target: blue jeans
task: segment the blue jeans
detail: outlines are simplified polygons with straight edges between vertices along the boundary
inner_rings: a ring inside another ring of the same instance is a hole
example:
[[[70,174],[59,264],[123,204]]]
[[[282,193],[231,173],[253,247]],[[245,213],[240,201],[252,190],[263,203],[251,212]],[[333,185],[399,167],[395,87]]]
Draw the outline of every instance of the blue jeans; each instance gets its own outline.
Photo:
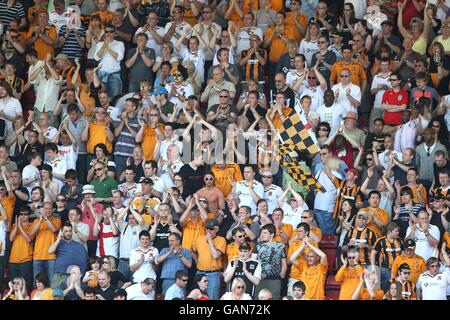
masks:
[[[104,84],[108,93],[110,100],[111,100],[116,96],[121,94],[122,92],[122,87],[121,72],[119,71],[112,73],[108,73],[99,71],[99,79],[100,77],[103,84]]]
[[[131,274],[129,266],[129,261],[123,260],[124,259],[119,259],[118,270],[119,271],[122,273],[125,278],[127,282],[130,281],[131,277]]]
[[[219,300],[220,298],[220,271],[208,273],[200,272],[202,271],[197,271],[197,275],[202,273],[206,275],[208,279],[208,283],[207,292],[209,299],[214,300]]]
[[[127,156],[118,155],[114,155],[114,159],[116,166],[116,178],[119,182],[119,178],[122,172],[124,172],[126,168],[126,162],[129,157]],[[131,157],[132,159],[132,156]]]
[[[35,279],[37,274],[41,273],[42,272],[46,272],[50,283],[53,277],[54,271],[55,260],[34,260],[33,263],[33,279]],[[34,284],[33,282],[33,286],[34,288]]]
[[[320,228],[323,234],[333,234],[335,233],[336,223],[332,216],[333,216],[333,212],[329,212],[321,210],[315,209],[315,217]]]
[[[380,267],[380,282],[381,288],[383,291],[387,291],[389,286],[389,280],[391,277],[391,269],[389,269],[385,267]]]

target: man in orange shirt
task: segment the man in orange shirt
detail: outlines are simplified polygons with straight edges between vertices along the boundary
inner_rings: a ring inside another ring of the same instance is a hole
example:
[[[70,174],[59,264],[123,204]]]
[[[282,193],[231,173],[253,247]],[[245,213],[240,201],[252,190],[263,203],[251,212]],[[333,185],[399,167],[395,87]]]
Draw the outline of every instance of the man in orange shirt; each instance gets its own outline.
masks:
[[[225,238],[218,236],[219,224],[216,219],[208,219],[205,221],[206,229],[206,234],[197,238],[192,249],[197,258],[196,260],[197,264],[197,274],[206,274],[208,281],[208,287],[207,289],[208,297],[213,300],[218,300],[220,297],[220,279],[222,267],[222,257],[226,249],[226,242]]]
[[[411,270],[411,272],[408,278],[411,282],[415,284],[419,278],[420,274],[426,271],[426,261],[419,255],[415,254],[415,250],[416,244],[413,239],[407,239],[403,245],[404,253],[396,257],[392,265],[391,274],[391,278],[394,280],[398,272],[399,266],[404,263],[408,264]]]
[[[358,260],[357,257],[358,251],[356,247],[351,247],[348,251],[345,258],[342,254],[341,259],[343,264],[336,274],[335,278],[336,282],[341,283],[341,286],[339,300],[352,300],[352,295],[355,290],[360,282],[360,278],[364,270],[362,266],[358,264]]]
[[[20,276],[24,278],[27,284],[32,284],[32,274],[33,268],[32,264],[33,256],[32,227],[32,223],[30,219],[31,210],[29,206],[25,205],[20,208],[19,215],[11,228],[10,239],[12,243],[11,252],[9,259],[9,279],[11,280],[18,276]]]
[[[55,44],[57,37],[56,27],[49,24],[49,13],[45,10],[39,13],[38,18],[38,22],[36,26],[31,26],[26,36],[26,44],[33,47],[37,51],[39,60],[45,60],[47,53],[50,53],[53,57],[55,53]]]
[[[52,217],[53,205],[51,202],[44,202],[42,214],[33,222],[32,237],[35,241],[33,260],[33,274],[34,279],[38,273],[46,271],[50,282],[53,277],[56,255],[48,252],[49,247],[53,244],[56,239],[57,233],[61,226],[61,219]]]
[[[278,12],[276,15],[275,26],[270,28],[266,31],[264,43],[264,48],[270,48],[269,59],[269,70],[272,71],[268,74],[275,74],[275,69],[278,61],[283,54],[287,53],[287,43],[289,39],[294,39],[294,33],[291,28],[285,25],[286,14],[283,12]]]
[[[295,251],[291,257],[291,260],[296,267],[301,269],[301,273],[300,280],[304,282],[306,286],[305,298],[313,300],[325,300],[325,284],[327,276],[328,263],[326,254],[321,250],[313,245],[307,236],[305,237],[301,246]],[[304,258],[298,259],[303,253],[306,248],[308,248],[310,252],[305,253],[306,259]]]
[[[380,202],[381,198],[381,194],[376,190],[374,190],[369,193],[369,207],[360,209],[360,212],[366,212],[368,215],[368,222],[367,227],[376,233],[377,237],[382,237],[382,229],[389,221],[389,217],[386,211],[379,207]]]
[[[205,235],[205,228],[204,224],[208,217],[206,210],[202,206],[197,204],[197,197],[191,197],[190,201],[188,206],[181,216],[179,221],[180,225],[183,229],[182,247],[192,251],[193,246],[197,238],[201,236]]]
[[[160,113],[159,109],[155,108],[150,108],[148,112],[146,113],[147,117],[146,121],[139,119],[140,129],[135,137],[135,141],[142,144],[143,153],[146,161],[153,160],[153,156],[157,142],[164,139],[164,136],[162,132],[164,129],[163,123],[160,123]]]
[[[361,92],[365,92],[365,89],[367,85],[367,79],[366,72],[364,68],[360,62],[353,59],[353,50],[351,46],[346,45],[342,47],[342,59],[337,61],[334,65],[330,77],[330,87],[339,82],[338,77],[341,73],[342,69],[346,69],[350,70],[350,81],[361,88]]]
[[[211,172],[213,172],[216,178],[215,180],[215,184],[223,193],[226,198],[233,188],[233,183],[243,180],[242,172],[238,164],[234,163],[225,163],[223,159],[220,158],[216,160],[216,163],[211,166]]]
[[[286,25],[291,28],[293,32],[295,40],[299,43],[304,37],[306,33],[306,29],[308,22],[307,17],[300,11],[301,7],[301,0],[292,0],[290,5],[292,10],[286,14]]]

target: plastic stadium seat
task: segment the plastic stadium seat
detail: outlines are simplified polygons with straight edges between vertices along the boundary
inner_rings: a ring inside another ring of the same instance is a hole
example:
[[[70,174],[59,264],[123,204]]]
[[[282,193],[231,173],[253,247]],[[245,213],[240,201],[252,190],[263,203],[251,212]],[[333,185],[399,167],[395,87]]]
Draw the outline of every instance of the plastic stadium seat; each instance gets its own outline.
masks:
[[[339,298],[340,290],[330,289],[326,289],[325,294],[327,300],[339,300]]]
[[[328,272],[332,274],[334,274],[339,269],[338,264],[337,258],[336,249],[335,247],[331,248],[321,248],[322,251],[326,254],[328,261]]]
[[[334,234],[324,234],[319,244],[319,247],[336,247],[336,238]]]
[[[341,284],[338,282],[336,282],[335,277],[334,275],[328,275],[327,277],[326,284],[327,285],[325,285],[327,289],[331,289],[340,290]]]

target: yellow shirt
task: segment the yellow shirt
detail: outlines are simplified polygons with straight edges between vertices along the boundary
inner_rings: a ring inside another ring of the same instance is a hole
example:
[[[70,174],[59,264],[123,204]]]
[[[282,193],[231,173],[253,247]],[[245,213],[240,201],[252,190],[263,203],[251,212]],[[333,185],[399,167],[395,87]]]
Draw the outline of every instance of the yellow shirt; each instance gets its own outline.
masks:
[[[94,119],[94,122],[90,123],[89,126],[89,138],[87,142],[87,152],[90,154],[94,154],[94,149],[95,145],[101,143],[105,144],[109,153],[112,154],[112,144],[107,138],[105,124],[98,124]]]
[[[308,266],[306,262],[304,264],[300,280],[304,282],[306,289],[305,298],[313,300],[325,300],[325,284],[327,276],[328,265],[324,265],[320,263],[314,266]]]
[[[57,232],[53,232],[48,226],[45,220],[42,220],[41,224],[40,224],[38,233],[36,234],[34,250],[33,260],[56,260],[56,254],[48,254],[48,249],[53,243],[56,239],[57,235]],[[53,224],[59,230],[61,226],[61,220],[58,218],[53,218],[53,217],[49,219]],[[39,223],[37,218],[33,223],[33,228]]]
[[[21,263],[25,262],[32,261],[33,257],[33,242],[27,242],[23,235],[18,230],[17,234],[13,242],[12,241],[11,254],[9,260],[10,263]],[[32,230],[32,223],[27,223],[22,226],[26,234],[31,238]],[[15,224],[11,227],[14,229],[16,225]]]
[[[336,282],[341,283],[341,286],[339,300],[352,300],[352,295],[359,284],[361,275],[364,271],[363,267],[357,264],[355,268],[351,268],[342,266],[338,271],[335,277]]]
[[[183,228],[182,247],[192,251],[194,244],[195,240],[201,236],[204,236],[206,232],[205,229],[205,224],[203,220],[199,217],[198,216],[195,220],[190,217],[185,220],[185,224],[182,226]]]
[[[214,271],[222,269],[222,256],[218,258],[214,258],[212,257],[206,234],[197,238],[194,244],[192,251],[197,252],[198,260],[197,269],[204,271]],[[226,241],[224,237],[217,236],[213,239],[213,243],[216,249],[217,250],[224,254],[226,250]]]

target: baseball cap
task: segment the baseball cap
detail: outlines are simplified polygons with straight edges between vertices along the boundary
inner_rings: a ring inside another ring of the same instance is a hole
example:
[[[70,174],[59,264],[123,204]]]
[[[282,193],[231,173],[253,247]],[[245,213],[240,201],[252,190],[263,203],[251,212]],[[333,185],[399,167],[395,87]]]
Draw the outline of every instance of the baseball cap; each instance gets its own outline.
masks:
[[[415,241],[412,239],[407,239],[404,243],[404,249],[415,249],[416,245]]]
[[[207,219],[205,222],[206,228],[208,229],[212,229],[219,226],[219,224],[217,220],[215,219]]]
[[[164,94],[168,95],[168,91],[163,87],[159,86],[161,87],[157,87],[152,94],[153,95]]]
[[[64,295],[63,290],[59,288],[55,288],[54,290],[53,288],[53,294],[52,292],[53,297],[64,297]]]
[[[251,251],[251,247],[249,243],[247,242],[245,242],[239,245],[239,250],[244,250]]]
[[[141,182],[142,183],[148,184],[152,184],[153,185],[154,183],[152,179],[148,178],[144,178]]]

